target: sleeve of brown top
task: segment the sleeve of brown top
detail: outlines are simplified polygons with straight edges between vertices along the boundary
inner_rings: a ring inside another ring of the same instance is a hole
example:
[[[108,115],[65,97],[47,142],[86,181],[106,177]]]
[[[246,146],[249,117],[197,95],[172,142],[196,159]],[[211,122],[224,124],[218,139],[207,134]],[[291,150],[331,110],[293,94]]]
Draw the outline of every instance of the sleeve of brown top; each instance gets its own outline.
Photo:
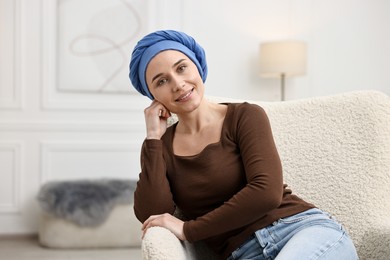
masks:
[[[283,183],[281,163],[274,141],[269,121],[267,116],[264,110],[258,106],[246,104],[243,108],[239,109],[233,119],[230,127],[234,128],[233,134],[241,154],[245,170],[242,174],[246,174],[247,185],[222,205],[214,210],[194,220],[185,222],[184,227],[184,232],[186,237],[189,242],[193,242],[215,236],[247,225],[254,222],[264,216],[270,211],[278,207],[282,201],[283,191]]]
[[[141,153],[141,171],[135,192],[134,193],[134,211],[137,218],[143,223],[149,216],[159,214],[168,213],[173,214],[175,207],[166,173],[166,167],[163,155],[163,144],[161,140],[154,139],[156,140],[145,140],[142,146]]]

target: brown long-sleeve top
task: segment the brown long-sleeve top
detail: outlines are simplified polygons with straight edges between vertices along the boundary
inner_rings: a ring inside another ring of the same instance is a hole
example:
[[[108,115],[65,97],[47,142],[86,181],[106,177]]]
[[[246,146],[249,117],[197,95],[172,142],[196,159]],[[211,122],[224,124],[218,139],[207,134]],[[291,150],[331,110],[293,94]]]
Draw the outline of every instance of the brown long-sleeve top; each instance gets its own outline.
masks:
[[[168,128],[161,140],[144,140],[141,152],[141,172],[134,196],[134,209],[137,217],[142,223],[151,215],[166,213],[174,214],[176,205],[189,220],[184,223],[184,234],[189,242],[203,240],[223,258],[227,257],[238,247],[249,238],[251,234],[281,218],[301,212],[314,206],[295,196],[283,183],[281,162],[275,145],[268,117],[263,109],[256,105],[246,103],[234,104],[229,102],[222,129],[220,141],[208,145],[199,154],[192,156],[178,156],[174,154],[172,145],[176,124]]]

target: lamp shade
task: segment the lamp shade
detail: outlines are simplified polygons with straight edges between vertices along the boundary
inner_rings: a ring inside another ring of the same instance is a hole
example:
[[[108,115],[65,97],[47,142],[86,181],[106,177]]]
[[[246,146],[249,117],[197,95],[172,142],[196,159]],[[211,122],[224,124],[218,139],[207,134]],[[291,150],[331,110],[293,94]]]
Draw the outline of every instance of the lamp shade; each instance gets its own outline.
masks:
[[[306,70],[306,43],[299,41],[282,41],[278,42],[274,42],[262,43],[260,46],[260,76],[265,77],[279,77],[282,75],[286,76],[286,77],[305,74]]]

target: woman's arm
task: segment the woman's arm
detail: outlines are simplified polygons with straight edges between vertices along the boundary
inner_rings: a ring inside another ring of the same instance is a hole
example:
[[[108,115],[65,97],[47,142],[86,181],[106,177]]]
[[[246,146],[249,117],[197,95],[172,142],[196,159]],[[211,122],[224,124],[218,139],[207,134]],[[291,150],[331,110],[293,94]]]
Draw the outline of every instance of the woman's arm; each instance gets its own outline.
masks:
[[[158,214],[169,213],[173,214],[175,208],[166,174],[166,167],[163,155],[163,145],[161,139],[162,135],[166,132],[167,126],[167,120],[170,115],[170,113],[162,104],[155,100],[144,111],[147,134],[146,139],[142,145],[141,154],[141,171],[134,195],[134,211],[136,216],[142,223],[152,215]]]
[[[145,140],[141,150],[141,171],[134,195],[134,211],[136,216],[142,223],[152,215],[167,213],[173,214],[175,207],[172,196],[169,183],[166,174],[166,168],[163,156],[163,145],[161,140],[152,139],[150,140]]]

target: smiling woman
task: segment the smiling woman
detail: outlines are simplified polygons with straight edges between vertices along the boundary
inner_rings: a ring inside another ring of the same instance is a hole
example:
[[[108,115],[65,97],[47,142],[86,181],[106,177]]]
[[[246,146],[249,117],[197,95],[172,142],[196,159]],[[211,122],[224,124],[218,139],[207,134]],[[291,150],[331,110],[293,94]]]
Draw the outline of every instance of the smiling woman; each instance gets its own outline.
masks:
[[[153,100],[150,106],[144,110],[147,133],[141,151],[141,171],[134,195],[134,210],[137,217],[143,224],[142,228],[145,235],[149,228],[157,226],[167,228],[179,239],[191,242],[203,241],[223,259],[273,259],[277,256],[281,259],[308,259],[316,254],[316,259],[357,259],[355,247],[343,227],[330,216],[309,203],[296,196],[283,182],[282,167],[271,129],[270,123],[264,109],[257,105],[245,103],[213,103],[204,98],[204,85],[207,75],[207,67],[204,50],[193,38],[184,33],[176,31],[157,31],[146,36],[139,41],[133,52],[130,64],[130,78],[135,88],[142,94]],[[167,128],[167,120],[171,113],[177,114],[178,122]],[[172,216],[178,207],[185,217],[186,221]]]

